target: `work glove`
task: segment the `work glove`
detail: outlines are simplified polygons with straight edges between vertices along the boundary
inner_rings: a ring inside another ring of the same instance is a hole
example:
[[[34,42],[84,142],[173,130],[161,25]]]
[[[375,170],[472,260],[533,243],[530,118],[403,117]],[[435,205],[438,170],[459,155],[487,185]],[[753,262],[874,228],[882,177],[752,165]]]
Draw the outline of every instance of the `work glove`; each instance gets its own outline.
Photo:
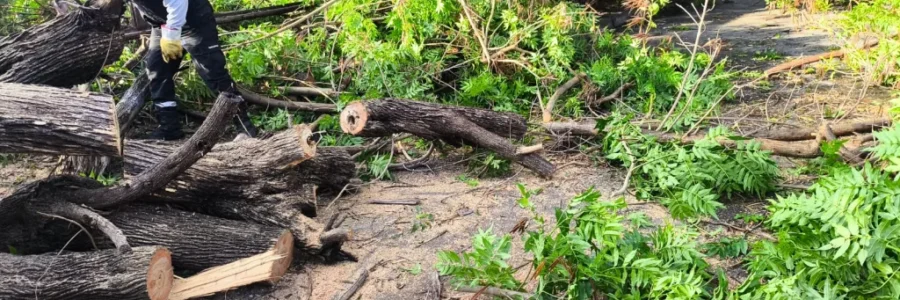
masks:
[[[161,28],[162,33],[160,41],[160,46],[164,62],[176,61],[182,57],[183,46],[181,40],[181,30],[177,29],[167,28],[164,24]]]

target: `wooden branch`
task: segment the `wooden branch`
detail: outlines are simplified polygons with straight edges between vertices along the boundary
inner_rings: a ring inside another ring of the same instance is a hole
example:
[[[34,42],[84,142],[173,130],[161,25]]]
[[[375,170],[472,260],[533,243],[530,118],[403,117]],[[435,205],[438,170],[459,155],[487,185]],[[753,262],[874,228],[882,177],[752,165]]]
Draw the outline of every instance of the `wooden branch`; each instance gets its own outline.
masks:
[[[545,177],[549,177],[554,171],[554,166],[540,156],[534,153],[521,155],[516,154],[517,147],[506,139],[511,135],[517,135],[518,131],[506,130],[516,126],[524,126],[524,119],[516,115],[506,114],[480,109],[444,106],[435,104],[397,99],[384,99],[374,101],[354,102],[347,105],[341,114],[341,127],[344,132],[362,136],[387,136],[401,132],[407,132],[428,139],[440,139],[452,144],[459,144],[466,142],[496,152],[499,156],[516,162],[532,170]],[[505,132],[507,136],[498,135]]]
[[[599,130],[595,128],[595,124],[584,123],[570,122],[551,122],[549,123],[544,123],[543,126],[546,130],[555,135],[559,135],[570,134],[581,136],[593,137],[599,134]]]
[[[139,63],[143,61],[148,51],[148,44],[149,40],[143,39],[139,48],[135,52],[133,57],[131,58],[123,64],[123,68],[127,70],[131,70],[135,68]]]
[[[316,103],[306,102],[296,102],[280,100],[266,97],[241,87],[239,89],[243,97],[249,102],[257,105],[280,108],[315,112],[320,113],[332,113],[337,112],[337,107],[333,104]]]
[[[586,77],[586,73],[577,73],[574,77],[570,79],[562,85],[557,88],[553,95],[549,98],[547,103],[542,110],[542,119],[544,123],[548,123],[552,121],[552,112],[555,105],[559,98],[575,85],[580,82]]]
[[[121,154],[119,131],[114,109],[112,97],[104,95],[44,86],[7,83],[0,83],[0,153],[30,153],[54,155],[94,155],[117,156]]]
[[[859,152],[854,149],[851,149],[842,144],[839,150],[839,155],[846,161],[851,164],[860,164],[864,162],[864,160]],[[823,129],[825,132],[825,137],[827,141],[833,141],[837,139],[830,125],[826,123],[823,125]]]
[[[299,25],[311,18],[317,15],[326,9],[339,1],[340,0],[331,0],[324,3],[312,11],[300,17],[288,24],[284,25],[278,29],[272,32],[268,33],[261,37],[254,39],[250,40],[227,47],[228,49],[233,48],[240,47],[270,38]]]
[[[491,56],[488,49],[487,39],[486,38],[476,22],[475,21],[471,9],[464,0],[458,0],[462,8],[467,21],[477,40],[481,47],[482,53],[482,61],[490,65],[491,61]]]
[[[225,92],[220,94],[210,113],[210,117],[203,123],[193,136],[186,141],[174,152],[154,166],[122,184],[111,188],[80,190],[72,191],[65,200],[99,209],[111,207],[125,203],[131,202],[162,188],[211,150],[229,124],[238,106],[243,101],[234,94]]]
[[[285,87],[283,91],[287,94],[295,95],[314,96],[323,96],[331,98],[338,97],[340,93],[332,89],[327,88],[313,87]]]
[[[763,74],[767,77],[809,64],[828,59],[837,58],[841,58],[849,52],[845,49],[841,49],[807,57],[797,59],[783,63],[766,70]],[[858,50],[865,50],[878,45],[879,41],[876,39],[865,44]]]
[[[535,145],[518,147],[515,152],[516,155],[521,155],[535,153],[542,151],[544,149],[542,144],[537,144]]]
[[[345,228],[338,228],[334,229],[331,229],[322,233],[319,237],[319,242],[323,245],[332,245],[342,243],[350,240],[352,234],[350,230]]]
[[[54,253],[38,255],[14,255],[0,252],[0,288],[0,299],[80,299],[167,300],[172,287],[174,275],[171,256],[167,249],[158,247],[138,247],[128,254],[121,254],[114,250],[86,252],[72,252],[61,254]]]
[[[116,111],[120,132],[120,136],[125,136],[132,129],[132,125],[134,120],[145,105],[146,101],[150,96],[149,79],[146,71],[141,71],[136,77],[135,81],[126,91],[120,100],[116,105]]]
[[[86,208],[72,203],[59,201],[51,205],[49,210],[45,213],[59,216],[70,219],[87,226],[98,230],[104,234],[110,239],[117,250],[122,254],[131,252],[131,248],[124,233],[115,225],[106,218],[97,213]]]
[[[352,278],[351,284],[343,291],[333,296],[331,300],[349,300],[358,290],[364,284],[367,279],[369,274],[367,266],[361,266],[354,274]]]
[[[869,133],[879,129],[891,126],[892,122],[891,118],[871,118],[830,124],[831,129],[836,137],[840,137],[850,135],[856,133]],[[785,141],[792,141],[816,139],[820,139],[824,138],[825,134],[822,129],[821,125],[814,128],[797,128],[793,127],[785,128],[777,128],[752,135],[754,137]]]
[[[417,199],[413,199],[405,200],[400,199],[402,200],[371,200],[366,203],[368,204],[389,205],[406,205],[413,206],[421,204],[419,203],[421,202]]]
[[[598,105],[614,100],[621,98],[625,90],[633,86],[633,83],[626,83],[621,86],[611,94],[591,102],[589,105],[594,106]]]

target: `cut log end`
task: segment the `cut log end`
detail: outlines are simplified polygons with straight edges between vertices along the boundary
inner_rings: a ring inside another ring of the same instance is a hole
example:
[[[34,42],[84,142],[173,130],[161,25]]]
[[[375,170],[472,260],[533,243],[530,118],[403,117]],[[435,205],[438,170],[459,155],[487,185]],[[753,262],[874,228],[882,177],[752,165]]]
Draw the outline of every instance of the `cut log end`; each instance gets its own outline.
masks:
[[[356,135],[363,131],[368,120],[368,113],[363,102],[357,101],[349,104],[342,110],[340,117],[340,124],[343,131],[350,134]]]
[[[158,248],[153,254],[149,263],[147,278],[147,287],[148,295],[150,300],[167,300],[172,289],[174,280],[174,271],[173,271],[171,255],[170,251],[164,248]]]
[[[293,127],[292,130],[294,130],[298,137],[299,145],[302,151],[307,156],[303,159],[297,160],[291,163],[289,167],[294,167],[301,163],[309,158],[314,157],[316,152],[316,145],[313,141],[313,133],[310,126],[305,124],[301,124]]]
[[[274,262],[270,273],[271,277],[268,282],[274,284],[281,279],[284,274],[286,274],[293,260],[294,242],[294,238],[290,230],[284,230],[282,234],[271,250],[276,254],[282,258]]]

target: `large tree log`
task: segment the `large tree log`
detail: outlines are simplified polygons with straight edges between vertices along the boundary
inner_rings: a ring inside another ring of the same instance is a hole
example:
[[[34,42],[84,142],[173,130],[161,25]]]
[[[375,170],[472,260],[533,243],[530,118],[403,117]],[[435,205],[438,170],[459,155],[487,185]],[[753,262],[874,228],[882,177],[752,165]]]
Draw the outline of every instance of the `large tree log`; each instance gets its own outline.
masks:
[[[232,218],[242,218],[245,210],[285,209],[290,208],[298,209],[310,216],[315,216],[315,190],[313,186],[302,189],[308,182],[303,180],[295,170],[297,165],[315,156],[316,150],[310,139],[312,133],[306,125],[299,125],[265,139],[248,138],[216,145],[210,152],[169,184],[167,188],[156,192],[153,200],[169,203],[176,203],[195,211],[201,211],[214,215]],[[176,146],[168,142],[142,141],[130,141],[126,144],[125,173],[127,177],[139,174],[173,152]]]
[[[99,209],[111,207],[130,202],[161,189],[200,159],[214,147],[228,125],[242,99],[233,93],[224,92],[220,94],[208,117],[192,136],[174,151],[154,165],[143,172],[119,185],[114,187],[98,189],[79,189],[62,196],[58,199],[76,203],[83,204]]]
[[[356,177],[356,165],[352,157],[344,147],[318,147],[315,157],[299,164],[296,169],[294,174],[300,181],[317,185],[320,192],[329,192],[338,193]]]
[[[131,204],[113,211],[108,217],[111,222],[120,228],[132,246],[160,245],[172,250],[173,265],[178,269],[198,271],[226,264],[271,250],[282,256],[278,261],[279,270],[286,270],[293,258],[294,236],[289,232],[281,228],[225,219],[157,206],[138,204]],[[111,245],[106,241],[102,241],[100,247],[105,248]]]
[[[118,124],[115,115],[112,96],[82,92],[66,89],[43,86],[8,83],[0,83],[0,152],[12,153],[17,152],[59,155],[96,155],[119,156],[121,150]]]
[[[116,9],[107,9],[77,8],[50,21],[28,29],[18,34],[0,39],[0,82],[7,82],[31,84],[42,84],[60,87],[70,87],[90,81],[99,74],[104,66],[116,62],[122,52],[124,44],[121,35],[113,33],[119,27],[121,12],[121,1],[109,1],[104,3],[118,2]]]
[[[344,132],[360,136],[387,136],[395,133],[406,132],[428,139],[440,139],[452,144],[467,142],[494,151],[502,157],[516,162],[532,170],[545,177],[549,177],[554,171],[554,166],[536,153],[520,153],[518,148],[507,140],[507,138],[521,138],[527,129],[524,118],[517,115],[473,108],[453,107],[421,102],[395,99],[384,99],[372,101],[349,103],[341,113],[341,127]]]
[[[170,253],[167,249],[156,247],[140,247],[127,254],[120,254],[113,250],[78,253],[31,255],[15,255],[0,253],[0,299],[9,300],[21,299],[25,300],[42,299],[46,300],[67,299],[90,299],[127,300],[136,299],[164,300],[168,299],[174,279]]]

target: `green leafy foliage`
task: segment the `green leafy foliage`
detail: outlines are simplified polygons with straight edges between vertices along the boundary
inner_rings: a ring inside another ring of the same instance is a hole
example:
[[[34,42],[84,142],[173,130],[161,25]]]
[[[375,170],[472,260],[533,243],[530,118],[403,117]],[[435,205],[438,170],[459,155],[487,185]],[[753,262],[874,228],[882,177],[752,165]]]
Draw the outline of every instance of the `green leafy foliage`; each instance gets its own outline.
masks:
[[[761,223],[766,220],[766,216],[762,214],[748,213],[739,213],[734,216],[734,220],[739,220],[745,222],[745,223],[754,224]]]
[[[473,251],[459,254],[452,251],[441,251],[437,253],[438,261],[436,268],[441,275],[453,275],[453,282],[460,285],[479,286],[494,286],[509,289],[518,289],[522,284],[513,277],[514,269],[507,263],[511,256],[511,238],[508,234],[500,238],[487,231],[480,230],[474,237],[472,245]]]
[[[883,131],[874,132],[873,135],[878,142],[878,144],[868,150],[877,158],[885,162],[886,166],[884,168],[885,171],[898,174],[898,178],[900,178],[900,125],[895,125],[894,127]]]
[[[413,223],[412,228],[412,232],[423,230],[431,227],[434,217],[431,213],[423,212],[420,206],[416,206],[415,209],[416,214]]]
[[[756,244],[751,252],[750,277],[740,289],[745,299],[794,299],[817,298],[838,295],[853,299],[895,299],[900,296],[900,279],[895,275],[900,266],[897,249],[900,245],[898,238],[899,223],[900,183],[888,173],[867,164],[860,169],[844,167],[820,179],[807,193],[778,196],[769,207],[771,214],[767,223],[771,229],[777,231],[778,243],[764,241]]]
[[[900,42],[897,38],[897,28],[900,28],[900,0],[873,0],[860,2],[853,6],[851,10],[843,14],[841,19],[837,22],[839,36],[849,41],[852,37],[861,35],[866,36],[875,36],[879,40],[878,45],[865,51],[848,51],[844,61],[853,69],[863,73],[868,77],[876,82],[897,87],[900,80]],[[854,43],[850,42],[847,47],[851,49],[856,49]]]
[[[716,217],[716,210],[722,207],[721,198],[729,198],[739,194],[762,196],[774,189],[774,181],[779,178],[778,169],[767,152],[760,150],[757,142],[740,140],[722,127],[714,128],[702,139],[684,145],[673,142],[659,143],[655,137],[644,135],[640,128],[630,122],[628,117],[612,115],[612,120],[603,121],[607,131],[603,139],[604,152],[607,159],[620,162],[629,167],[632,163],[637,166],[631,180],[636,190],[638,198],[658,201],[667,206],[675,218],[693,218],[703,216]],[[735,148],[727,148],[720,145],[718,139],[733,140]]]
[[[714,255],[724,259],[727,258],[735,258],[747,254],[749,247],[747,240],[741,237],[725,237],[716,241],[703,244],[701,248],[708,255]]]
[[[519,204],[533,213],[538,230],[529,232],[524,239],[524,250],[533,256],[532,269],[536,283],[534,294],[536,299],[590,299],[598,296],[613,299],[693,299],[708,297],[718,289],[710,281],[712,275],[707,272],[707,265],[698,249],[697,232],[686,228],[667,224],[645,235],[635,229],[627,230],[619,213],[625,206],[624,200],[600,201],[600,193],[590,189],[573,198],[567,208],[556,209],[554,222],[545,230],[545,219],[535,211],[530,199],[533,193],[520,185],[521,198]],[[499,238],[485,231],[479,231],[473,242],[473,251],[460,254],[444,250],[438,254],[438,269],[441,274],[450,275],[455,284],[492,286],[521,291],[524,284],[512,276],[514,271],[508,264],[511,244],[509,234]]]

